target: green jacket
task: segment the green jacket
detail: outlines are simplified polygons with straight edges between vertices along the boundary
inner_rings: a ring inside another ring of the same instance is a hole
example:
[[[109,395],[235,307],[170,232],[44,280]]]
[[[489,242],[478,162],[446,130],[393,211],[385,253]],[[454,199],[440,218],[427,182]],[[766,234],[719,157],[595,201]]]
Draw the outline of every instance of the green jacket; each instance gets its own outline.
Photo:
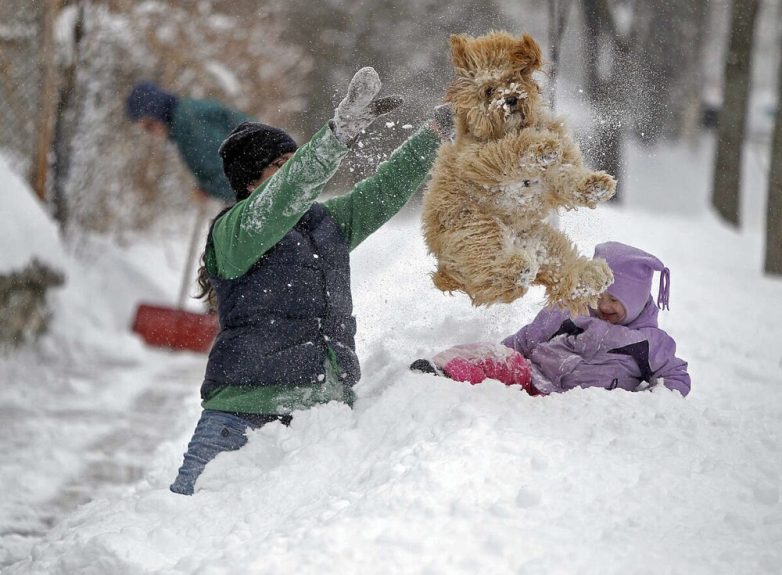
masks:
[[[271,178],[262,183],[248,198],[237,203],[217,220],[212,229],[212,249],[206,249],[205,263],[210,274],[226,279],[234,279],[243,275],[294,226],[315,200],[338,168],[348,149],[335,138],[330,128],[326,125]],[[356,184],[350,192],[326,200],[323,204],[339,227],[345,241],[352,250],[399,211],[424,182],[436,155],[440,140],[431,129],[422,128],[401,145],[371,176]],[[244,413],[269,413],[269,406],[283,404],[301,408],[335,399],[349,399],[350,390],[331,389],[325,384],[322,394],[312,394],[310,390],[284,389],[223,387],[201,404],[206,409]],[[284,392],[286,400],[268,395]]]
[[[252,120],[248,116],[212,100],[199,100],[187,98],[178,98],[169,130],[169,137],[176,145],[181,157],[196,180],[200,188],[209,195],[226,203],[233,203],[235,196],[223,171],[222,161],[218,153],[219,147],[230,132],[241,122]]]

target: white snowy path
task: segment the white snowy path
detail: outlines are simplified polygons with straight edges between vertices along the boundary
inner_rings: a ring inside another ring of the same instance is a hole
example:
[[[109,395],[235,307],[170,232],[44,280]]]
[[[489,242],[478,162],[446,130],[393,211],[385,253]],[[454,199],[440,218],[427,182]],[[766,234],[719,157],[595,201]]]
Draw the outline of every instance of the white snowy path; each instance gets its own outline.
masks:
[[[634,393],[579,390],[555,397],[532,398],[492,381],[475,387],[406,371],[410,361],[456,343],[481,339],[495,341],[529,321],[540,306],[539,292],[511,305],[475,311],[462,296],[446,297],[433,289],[426,275],[430,268],[415,218],[400,216],[353,253],[354,296],[359,325],[358,347],[364,373],[355,410],[333,404],[297,414],[290,429],[274,424],[253,433],[242,451],[222,455],[207,468],[195,497],[177,497],[166,491],[198,414],[197,391],[204,359],[144,349],[130,334],[70,349],[70,356],[24,355],[5,361],[4,426],[0,471],[5,497],[0,505],[2,558],[10,573],[531,573],[779,573],[782,569],[782,346],[782,281],[761,276],[762,238],[756,226],[741,234],[725,228],[704,209],[702,181],[677,186],[675,170],[656,169],[653,157],[633,172],[629,204],[657,207],[657,212],[608,207],[565,215],[561,226],[587,254],[599,240],[630,242],[656,254],[671,268],[671,311],[662,313],[662,326],[677,339],[680,356],[689,361],[694,390],[686,400],[671,392]],[[704,158],[679,155],[679,173]],[[758,221],[760,186],[755,186],[751,217]],[[88,325],[70,316],[70,329],[82,330]],[[124,257],[136,263],[141,257],[132,246]],[[73,511],[73,504],[93,496],[93,501]],[[672,210],[681,194],[685,210]]]
[[[4,433],[0,434],[0,484],[6,496],[0,498],[0,568],[26,555],[33,544],[67,513],[98,495],[114,496],[146,475],[162,440],[174,433],[187,433],[187,414],[198,413],[197,394],[193,393],[194,385],[203,375],[204,357],[196,354],[173,354],[145,347],[129,328],[138,300],[173,305],[183,252],[182,238],[178,235],[124,249],[100,240],[74,242],[74,255],[53,261],[67,276],[67,287],[55,294],[51,302],[56,314],[52,331],[39,350],[10,354],[0,360],[3,387],[0,414]]]
[[[164,436],[171,432],[172,424],[186,397],[192,394],[192,382],[198,378],[203,362],[194,360],[156,362],[152,369],[145,369],[139,362],[110,358],[92,358],[89,363],[56,365],[51,363],[45,370],[36,370],[21,364],[6,365],[10,381],[25,381],[30,385],[45,389],[51,398],[35,397],[34,393],[24,394],[18,402],[6,403],[0,409],[4,429],[3,450],[9,456],[3,465],[2,474],[15,497],[5,498],[0,507],[4,521],[1,536],[6,537],[12,534],[31,536],[43,534],[60,515],[89,500],[95,495],[94,490],[137,482],[146,472],[150,457]]]

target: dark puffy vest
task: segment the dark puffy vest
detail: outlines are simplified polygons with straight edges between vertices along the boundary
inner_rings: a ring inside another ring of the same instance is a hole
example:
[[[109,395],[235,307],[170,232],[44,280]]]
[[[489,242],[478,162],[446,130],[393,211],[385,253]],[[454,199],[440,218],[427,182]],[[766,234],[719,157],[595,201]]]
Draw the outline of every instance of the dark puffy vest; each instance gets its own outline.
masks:
[[[226,386],[298,386],[321,385],[325,378],[324,366],[327,346],[335,352],[339,366],[339,378],[350,387],[359,380],[360,370],[354,340],[356,325],[352,312],[350,284],[349,250],[337,225],[322,205],[315,203],[291,230],[244,275],[234,280],[209,277],[216,292],[221,329],[211,350],[201,391],[202,398],[208,398],[215,389]]]

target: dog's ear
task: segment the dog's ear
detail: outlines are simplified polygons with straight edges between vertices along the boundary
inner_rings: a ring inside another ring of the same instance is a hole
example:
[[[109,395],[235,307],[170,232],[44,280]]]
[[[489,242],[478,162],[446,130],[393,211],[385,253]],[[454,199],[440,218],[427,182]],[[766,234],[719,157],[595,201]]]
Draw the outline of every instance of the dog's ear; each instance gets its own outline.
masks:
[[[512,50],[511,57],[515,68],[519,69],[523,74],[531,74],[542,67],[542,53],[539,45],[530,35],[525,34],[517,40]]]
[[[469,66],[469,60],[467,56],[467,52],[468,36],[463,34],[455,34],[450,36],[451,55],[452,63],[457,70],[467,70]]]

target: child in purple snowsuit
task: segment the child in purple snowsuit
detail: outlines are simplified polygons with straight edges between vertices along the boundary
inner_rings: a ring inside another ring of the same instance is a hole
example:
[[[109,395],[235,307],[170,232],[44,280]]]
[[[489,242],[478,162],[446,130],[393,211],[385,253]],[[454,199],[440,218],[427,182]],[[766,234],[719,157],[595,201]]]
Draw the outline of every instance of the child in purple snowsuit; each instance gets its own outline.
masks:
[[[505,347],[489,344],[457,346],[433,357],[434,366],[451,378],[476,383],[484,377],[499,379],[508,385],[519,384],[532,395],[567,391],[576,387],[597,387],[637,391],[660,385],[687,396],[691,385],[686,362],[676,357],[676,342],[657,324],[658,308],[668,308],[670,273],[658,258],[639,249],[617,242],[608,242],[596,246],[595,256],[606,260],[614,275],[614,282],[600,298],[597,308],[590,310],[590,315],[571,318],[566,312],[556,308],[543,309],[533,321],[502,341]],[[661,272],[657,304],[650,294],[654,271]],[[519,354],[526,359],[526,366],[521,365]]]

